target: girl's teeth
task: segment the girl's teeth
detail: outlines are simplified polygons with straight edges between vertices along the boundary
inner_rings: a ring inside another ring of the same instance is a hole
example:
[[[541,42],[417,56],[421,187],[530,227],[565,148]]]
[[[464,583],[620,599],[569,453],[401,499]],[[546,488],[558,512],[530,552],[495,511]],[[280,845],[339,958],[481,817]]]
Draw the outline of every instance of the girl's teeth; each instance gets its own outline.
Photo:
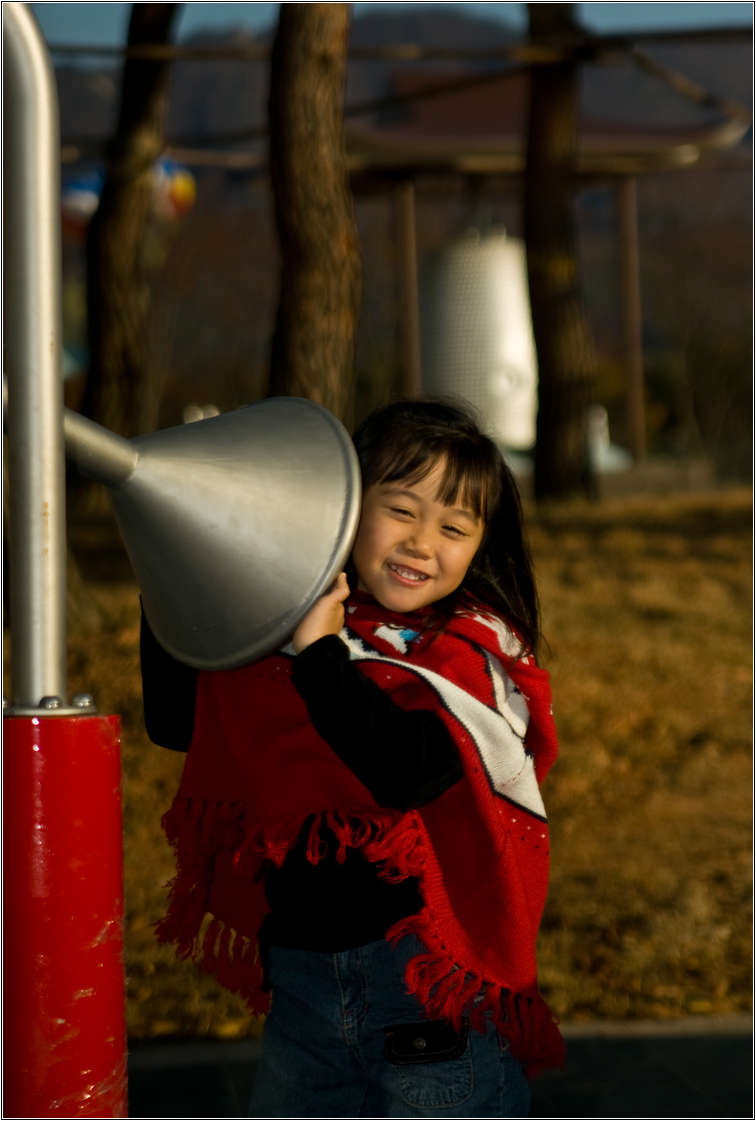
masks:
[[[395,565],[389,566],[400,575],[405,578],[419,582],[423,581],[427,578],[425,574],[418,573],[414,571]]]

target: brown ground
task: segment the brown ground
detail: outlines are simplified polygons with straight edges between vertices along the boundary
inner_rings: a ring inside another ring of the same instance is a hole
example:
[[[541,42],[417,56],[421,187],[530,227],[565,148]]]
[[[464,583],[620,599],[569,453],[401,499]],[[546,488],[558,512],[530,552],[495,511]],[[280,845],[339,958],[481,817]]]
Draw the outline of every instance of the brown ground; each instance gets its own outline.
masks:
[[[575,503],[530,515],[530,532],[539,580],[562,753],[544,788],[553,830],[552,885],[540,942],[541,984],[556,1013],[564,1019],[668,1017],[691,1013],[727,1013],[751,1008],[751,497],[744,489],[677,498],[614,498],[598,504]],[[132,1038],[170,1034],[234,1037],[257,1031],[240,1002],[154,941],[152,925],[161,915],[173,863],[158,822],[178,783],[183,758],[148,744],[141,722],[138,670],[138,598],[121,553],[104,553],[95,535],[79,527],[71,531],[90,603],[99,608],[99,620],[78,605],[69,621],[70,691],[92,691],[101,711],[121,713],[123,724],[128,1001],[128,1028]]]

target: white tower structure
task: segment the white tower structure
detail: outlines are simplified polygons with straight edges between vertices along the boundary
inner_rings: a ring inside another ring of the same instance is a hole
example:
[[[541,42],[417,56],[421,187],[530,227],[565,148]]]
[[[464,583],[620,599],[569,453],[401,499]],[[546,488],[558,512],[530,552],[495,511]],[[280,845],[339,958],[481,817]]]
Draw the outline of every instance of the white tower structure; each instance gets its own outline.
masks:
[[[435,395],[453,394],[469,401],[477,410],[485,430],[505,448],[524,452],[534,446],[537,403],[537,366],[529,303],[524,242],[508,237],[502,229],[483,234],[474,231],[454,240],[427,260],[420,285],[422,374],[424,392]]]

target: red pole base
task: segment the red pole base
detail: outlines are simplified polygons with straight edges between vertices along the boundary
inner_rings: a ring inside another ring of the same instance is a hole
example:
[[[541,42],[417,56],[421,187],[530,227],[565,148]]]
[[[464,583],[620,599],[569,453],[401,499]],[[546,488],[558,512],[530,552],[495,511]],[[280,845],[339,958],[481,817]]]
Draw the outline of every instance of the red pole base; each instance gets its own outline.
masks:
[[[123,959],[123,902],[120,721],[117,716],[11,716],[4,719],[3,786],[4,826],[4,965],[3,988],[4,1041],[4,1117],[127,1117],[125,998]]]

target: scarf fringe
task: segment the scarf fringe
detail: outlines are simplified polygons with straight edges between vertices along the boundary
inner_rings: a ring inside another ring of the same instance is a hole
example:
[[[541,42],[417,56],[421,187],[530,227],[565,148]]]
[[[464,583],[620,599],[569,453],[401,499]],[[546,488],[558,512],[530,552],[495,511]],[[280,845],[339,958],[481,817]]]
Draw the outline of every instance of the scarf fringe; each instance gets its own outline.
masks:
[[[177,875],[171,883],[168,912],[155,928],[159,941],[174,943],[180,957],[195,960],[204,971],[214,975],[223,986],[241,995],[253,1013],[266,1013],[270,996],[261,992],[262,972],[255,929],[240,930],[211,914],[209,897],[216,857],[225,851],[242,890],[244,883],[260,876],[265,859],[279,867],[299,836],[303,821],[292,820],[269,827],[247,828],[243,803],[213,803],[191,798],[176,800],[163,819],[163,827],[178,856]],[[564,1066],[564,1045],[554,1017],[535,987],[529,992],[516,992],[456,963],[439,938],[428,904],[418,914],[402,919],[385,936],[392,945],[412,933],[429,949],[411,959],[406,970],[407,989],[417,996],[431,1018],[444,1018],[459,1028],[465,1018],[480,1032],[490,1016],[531,1078],[546,1069]],[[326,853],[321,831],[324,826],[337,838],[336,860],[344,862],[348,848],[360,848],[388,882],[398,882],[412,876],[422,879],[426,862],[425,845],[416,813],[389,812],[351,817],[329,809],[315,815],[307,835],[306,857],[316,865]]]
[[[260,877],[266,859],[279,868],[301,833],[302,821],[293,819],[270,826],[247,827],[244,804],[240,802],[211,802],[193,798],[176,799],[161,821],[166,835],[176,852],[177,874],[169,884],[169,900],[166,914],[154,927],[159,942],[173,943],[180,958],[192,960],[226,987],[244,996],[253,1011],[266,1011],[269,1001],[258,1007],[262,971],[257,950],[257,929],[238,930],[212,913],[210,894],[217,857],[225,854],[240,887]],[[343,864],[348,848],[360,848],[392,883],[419,874],[421,867],[419,832],[413,816],[393,811],[371,815],[350,816],[329,810],[315,814],[307,836],[306,857],[315,865],[325,856],[326,846],[320,834],[325,826],[337,840],[336,860]]]
[[[232,853],[235,872],[245,878],[251,872],[256,873],[263,860],[270,860],[279,868],[297,840],[303,825],[301,818],[294,818],[268,826],[255,824],[251,829],[245,822],[245,805],[240,802],[210,802],[194,798],[182,798],[175,801],[161,820],[165,834],[181,860],[180,872],[200,874],[218,851],[224,849]],[[378,813],[346,815],[338,811],[324,810],[313,815],[306,848],[307,859],[313,864],[319,863],[327,850],[321,836],[324,826],[338,841],[336,858],[339,863],[345,862],[347,848],[360,848],[371,862],[382,865],[382,874],[391,879],[403,879],[420,873],[424,864],[421,837],[414,814],[388,810]]]
[[[427,905],[417,914],[401,920],[387,933],[387,940],[394,946],[407,935],[414,935],[427,947],[435,947],[409,960],[405,976],[408,990],[417,997],[431,1018],[447,1019],[458,1030],[466,1019],[475,1030],[485,1031],[487,1020],[492,1018],[500,1034],[507,1039],[512,1053],[522,1064],[528,1077],[533,1079],[546,1070],[565,1067],[565,1046],[555,1017],[535,987],[527,992],[516,992],[456,963],[440,943],[430,909]]]
[[[256,942],[228,926],[216,918],[211,918],[203,936],[197,942],[197,961],[202,970],[215,976],[220,984],[227,989],[244,997],[252,1012],[261,1013],[268,1011],[269,997],[260,998],[257,990],[261,973],[261,965]]]

